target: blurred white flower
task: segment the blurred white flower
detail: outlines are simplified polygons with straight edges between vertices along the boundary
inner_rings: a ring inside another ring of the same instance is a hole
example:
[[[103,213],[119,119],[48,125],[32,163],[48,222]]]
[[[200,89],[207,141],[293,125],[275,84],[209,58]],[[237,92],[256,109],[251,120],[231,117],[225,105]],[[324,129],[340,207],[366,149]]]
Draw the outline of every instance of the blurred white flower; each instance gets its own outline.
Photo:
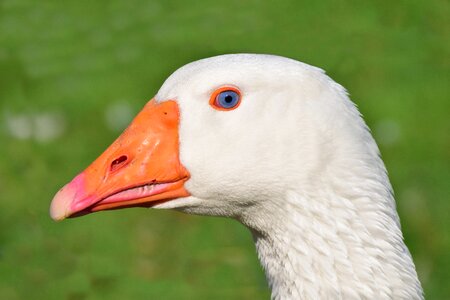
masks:
[[[56,113],[51,113],[48,112],[44,113],[36,114],[33,116],[34,132],[34,138],[39,142],[43,143],[51,141],[59,137],[64,133],[65,129],[65,121],[64,117],[60,114]]]
[[[8,134],[14,138],[22,140],[33,139],[41,143],[49,142],[61,136],[65,130],[65,121],[63,115],[53,112],[49,112],[29,114],[14,114],[6,111],[5,116],[5,124]]]
[[[401,130],[399,125],[396,121],[392,120],[382,120],[375,124],[373,132],[378,143],[379,143],[386,146],[390,146],[395,144],[399,139],[401,135]]]
[[[105,122],[109,130],[116,132],[119,132],[125,129],[126,127],[131,121],[134,115],[132,107],[126,102],[117,102],[112,104],[106,108],[105,113]]]
[[[28,115],[24,114],[16,114],[16,115],[6,112],[5,117],[6,128],[9,134],[13,137],[17,139],[24,140],[31,138],[32,134],[32,123],[31,119]]]

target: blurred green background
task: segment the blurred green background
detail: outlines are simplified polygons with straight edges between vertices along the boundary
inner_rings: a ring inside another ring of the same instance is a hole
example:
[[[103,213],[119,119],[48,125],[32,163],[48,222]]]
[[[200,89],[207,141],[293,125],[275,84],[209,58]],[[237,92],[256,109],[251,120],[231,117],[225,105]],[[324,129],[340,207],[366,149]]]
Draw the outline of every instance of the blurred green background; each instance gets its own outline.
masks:
[[[244,227],[232,220],[185,215],[177,212],[136,209],[100,213],[59,223],[52,222],[48,215],[49,203],[55,192],[86,166],[114,140],[136,112],[155,94],[165,78],[183,64],[205,57],[226,53],[246,52],[269,53],[291,57],[325,69],[330,76],[346,87],[364,115],[380,147],[394,187],[405,238],[414,258],[421,281],[428,299],[449,299],[450,257],[450,192],[449,5],[448,1],[188,1],[40,1],[0,0],[0,299],[221,299],[268,299],[269,291],[256,256],[251,236]]]

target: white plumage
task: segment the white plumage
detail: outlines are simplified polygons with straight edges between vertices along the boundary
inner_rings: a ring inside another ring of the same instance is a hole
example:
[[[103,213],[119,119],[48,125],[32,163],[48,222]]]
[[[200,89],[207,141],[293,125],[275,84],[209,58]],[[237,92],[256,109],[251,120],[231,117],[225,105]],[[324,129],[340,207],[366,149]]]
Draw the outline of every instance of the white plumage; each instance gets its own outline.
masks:
[[[192,196],[158,204],[156,208],[173,208],[195,214],[225,216],[237,219],[249,228],[253,234],[259,258],[264,268],[275,299],[423,299],[422,291],[410,253],[404,243],[390,183],[377,146],[354,104],[350,101],[345,90],[317,68],[286,58],[268,55],[238,54],[219,56],[198,61],[182,67],[168,78],[156,96],[157,101],[176,100],[180,108],[180,160],[192,175],[186,186]],[[238,109],[227,112],[212,110],[207,101],[213,91],[224,84],[237,86],[242,92],[242,102]]]

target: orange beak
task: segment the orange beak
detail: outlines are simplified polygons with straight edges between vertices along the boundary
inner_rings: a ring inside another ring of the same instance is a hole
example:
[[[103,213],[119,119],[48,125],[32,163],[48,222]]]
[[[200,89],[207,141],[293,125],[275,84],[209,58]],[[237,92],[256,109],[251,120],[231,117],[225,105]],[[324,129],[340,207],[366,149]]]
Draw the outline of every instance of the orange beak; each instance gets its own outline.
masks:
[[[179,120],[179,111],[176,102],[170,100],[160,103],[150,100],[120,137],[84,171],[61,189],[55,196],[51,203],[50,214],[54,220],[61,220],[65,218],[78,216],[98,211],[131,207],[151,207],[155,204],[190,195],[184,188],[184,182],[189,179],[189,173],[181,164],[179,158],[179,136],[178,132]]]

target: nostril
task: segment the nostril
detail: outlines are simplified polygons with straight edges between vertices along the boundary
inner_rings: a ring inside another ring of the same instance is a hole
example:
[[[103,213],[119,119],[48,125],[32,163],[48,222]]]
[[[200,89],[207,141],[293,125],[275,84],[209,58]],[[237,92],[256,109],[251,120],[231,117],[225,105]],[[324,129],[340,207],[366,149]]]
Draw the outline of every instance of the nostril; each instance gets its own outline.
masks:
[[[129,158],[125,155],[123,155],[119,157],[112,161],[110,168],[110,172],[114,171],[120,168],[125,165],[128,159]]]

